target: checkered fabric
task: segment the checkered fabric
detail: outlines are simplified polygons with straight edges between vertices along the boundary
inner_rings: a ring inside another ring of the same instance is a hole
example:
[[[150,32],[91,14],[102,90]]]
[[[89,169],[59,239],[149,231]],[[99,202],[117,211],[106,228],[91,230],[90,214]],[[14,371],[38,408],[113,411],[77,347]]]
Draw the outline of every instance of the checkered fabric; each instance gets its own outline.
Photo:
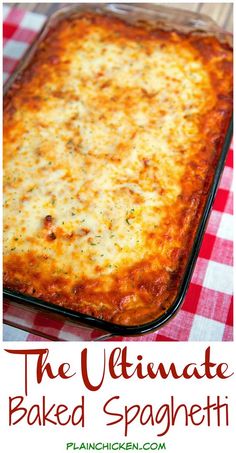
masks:
[[[190,286],[181,309],[171,321],[157,332],[136,338],[137,341],[233,341],[233,307],[232,302],[233,264],[233,198],[232,187],[233,165],[233,150],[231,145],[224,171],[204,238]],[[27,311],[6,301],[4,305],[4,322],[18,327],[4,326],[4,340],[31,340],[44,341],[44,334],[56,340],[92,340],[102,335],[98,331],[77,326],[57,320],[53,320],[40,313],[36,313],[30,310]],[[34,40],[45,21],[45,16],[25,11],[21,9],[4,6],[3,12],[4,22],[4,47],[3,51],[4,81],[9,77],[28,47]],[[134,341],[133,338],[116,338],[112,339],[123,341]],[[28,334],[27,329],[35,334]]]

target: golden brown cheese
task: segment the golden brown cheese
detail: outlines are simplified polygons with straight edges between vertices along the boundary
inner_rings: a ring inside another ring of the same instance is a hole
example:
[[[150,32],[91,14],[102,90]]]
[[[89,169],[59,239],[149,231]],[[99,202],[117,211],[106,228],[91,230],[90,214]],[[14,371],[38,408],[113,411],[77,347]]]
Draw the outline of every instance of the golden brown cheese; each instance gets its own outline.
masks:
[[[160,316],[174,301],[181,281],[199,220],[218,159],[232,110],[232,50],[212,37],[179,34],[169,31],[149,31],[109,17],[88,14],[81,17],[65,19],[45,37],[28,68],[13,85],[5,98],[4,121],[4,165],[5,175],[4,196],[4,283],[6,287],[115,323],[125,325],[143,324]]]

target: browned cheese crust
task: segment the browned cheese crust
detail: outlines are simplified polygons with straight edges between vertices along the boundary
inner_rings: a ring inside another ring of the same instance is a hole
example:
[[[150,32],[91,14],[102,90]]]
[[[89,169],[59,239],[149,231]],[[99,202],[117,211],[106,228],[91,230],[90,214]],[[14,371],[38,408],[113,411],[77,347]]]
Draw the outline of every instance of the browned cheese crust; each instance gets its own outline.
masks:
[[[218,160],[232,111],[232,50],[213,37],[157,30],[152,31],[109,17],[87,14],[80,17],[62,20],[56,28],[50,31],[41,43],[30,64],[9,90],[4,102],[4,283],[6,287],[104,320],[123,325],[140,325],[157,318],[167,310],[176,298]]]

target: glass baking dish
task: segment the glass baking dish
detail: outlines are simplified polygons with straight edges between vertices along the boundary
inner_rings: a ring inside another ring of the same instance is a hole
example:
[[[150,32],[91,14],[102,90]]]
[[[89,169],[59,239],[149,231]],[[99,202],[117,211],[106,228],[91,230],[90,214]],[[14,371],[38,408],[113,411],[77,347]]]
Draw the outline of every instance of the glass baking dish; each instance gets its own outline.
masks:
[[[4,300],[4,322],[8,324],[53,340],[70,340],[75,339],[87,340],[104,339],[111,336],[131,336],[144,335],[161,327],[175,315],[183,302],[193,271],[209,216],[232,137],[232,119],[228,128],[208,194],[197,230],[184,275],[176,299],[163,315],[152,321],[145,324],[133,326],[124,326],[115,324],[67,309],[42,300],[3,288]],[[217,36],[218,40],[225,41],[232,47],[232,36],[221,29],[209,18],[200,14],[181,10],[181,15],[178,9],[150,4],[83,4],[64,8],[58,11],[49,18],[42,31],[34,44],[27,53],[14,74],[10,78],[4,88],[4,94],[6,94],[11,85],[29,63],[39,44],[47,34],[50,29],[55,27],[64,18],[90,11],[117,17],[134,24],[141,24],[149,28],[172,29],[186,33],[198,33]],[[67,326],[58,339],[58,328],[53,332],[53,325],[58,326],[62,325]],[[35,324],[35,317],[37,317],[37,324]]]

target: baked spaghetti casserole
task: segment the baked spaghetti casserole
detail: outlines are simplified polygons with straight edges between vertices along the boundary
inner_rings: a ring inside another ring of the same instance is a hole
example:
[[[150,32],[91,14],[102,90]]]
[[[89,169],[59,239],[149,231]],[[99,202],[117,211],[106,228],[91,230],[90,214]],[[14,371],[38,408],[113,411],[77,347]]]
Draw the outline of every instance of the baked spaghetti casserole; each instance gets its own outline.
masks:
[[[144,324],[157,318],[168,309],[176,298],[218,160],[232,111],[232,49],[213,36],[149,29],[143,25],[136,26],[112,17],[90,12],[63,20],[43,38],[28,66],[12,85],[4,100],[4,284],[7,288],[117,324],[130,326]]]

